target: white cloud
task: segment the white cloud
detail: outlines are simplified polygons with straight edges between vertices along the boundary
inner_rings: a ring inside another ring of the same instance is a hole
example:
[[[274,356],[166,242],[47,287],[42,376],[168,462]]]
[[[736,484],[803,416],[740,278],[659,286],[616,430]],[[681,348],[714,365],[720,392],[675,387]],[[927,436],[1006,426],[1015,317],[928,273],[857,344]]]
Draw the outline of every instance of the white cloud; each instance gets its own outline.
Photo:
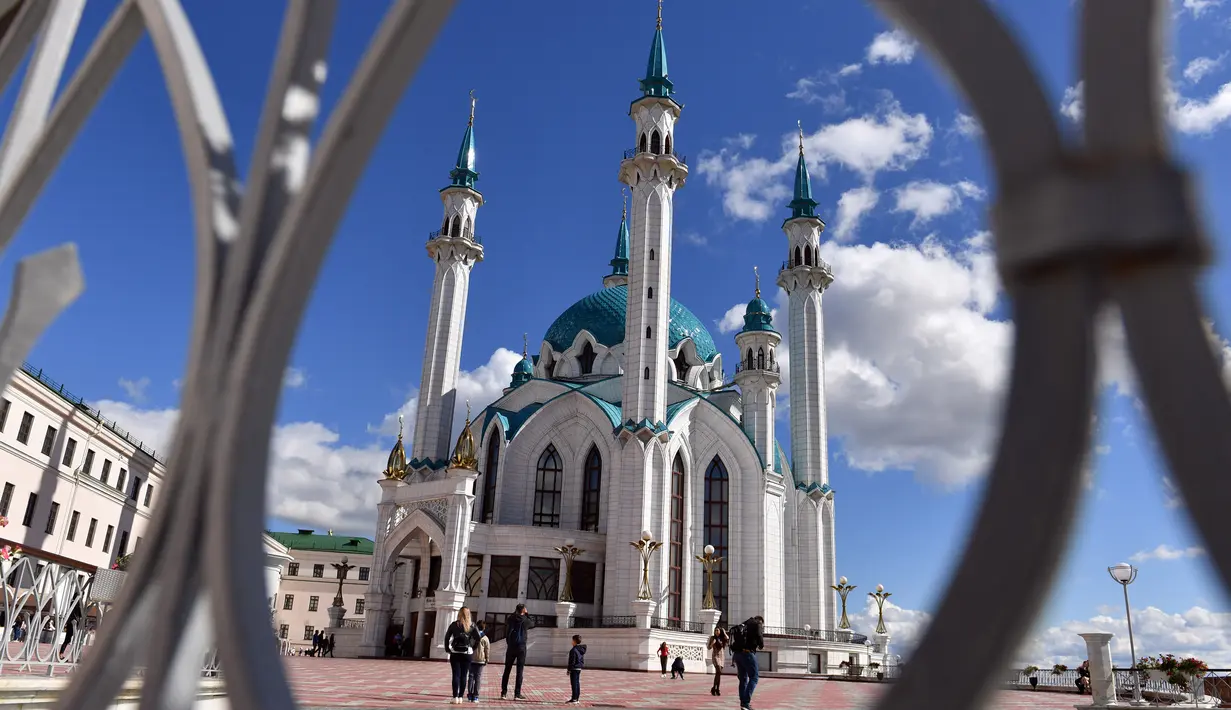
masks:
[[[381,436],[361,444],[341,444],[340,433],[319,422],[294,422],[277,425],[272,435],[268,492],[268,515],[310,526],[371,534],[380,489],[373,484],[381,477],[397,426],[398,412],[407,414],[406,440],[413,441],[413,421],[418,397],[413,394],[397,412],[386,415],[379,426],[369,427],[367,431]],[[520,354],[501,348],[494,352],[488,362],[474,370],[461,372],[458,385],[458,402],[453,433],[459,433],[465,414],[465,400],[469,397],[475,414],[495,400],[508,384],[513,365],[521,358]],[[145,410],[125,402],[101,401],[94,405],[160,454],[168,449],[179,412],[175,409]]]
[[[836,72],[837,77],[847,77],[859,74],[862,70],[862,65],[858,63],[845,65]]]
[[[724,142],[731,146],[743,149],[748,149],[752,147],[757,137],[755,134],[738,134],[735,136],[724,139]]]
[[[1199,57],[1192,60],[1188,63],[1182,73],[1183,77],[1189,82],[1195,84],[1199,82],[1205,77],[1220,69],[1228,55],[1225,51],[1224,53],[1216,57]]]
[[[877,34],[867,48],[866,57],[868,63],[874,65],[882,63],[895,64],[904,64],[912,61],[918,48],[918,44],[904,31],[897,29]]]
[[[844,240],[851,238],[862,219],[878,204],[880,194],[870,186],[862,186],[844,192],[839,199],[837,205],[837,213],[833,232],[835,239]]]
[[[718,329],[721,334],[728,334],[733,333],[739,330],[743,327],[743,319],[746,309],[746,303],[738,303],[727,310],[722,317],[716,322]]]
[[[824,97],[815,90],[820,86],[819,81],[805,77],[797,80],[795,89],[785,95],[786,97],[802,101],[806,103],[814,103],[820,101]]]
[[[147,377],[142,377],[136,380],[132,380],[124,378],[119,379],[118,384],[125,393],[129,400],[139,403],[145,401],[146,397],[146,391],[151,383],[151,380]]]
[[[955,115],[952,131],[964,137],[973,138],[982,135],[982,130],[981,126],[976,118],[958,110]]]
[[[1231,123],[1231,82],[1224,83],[1215,93],[1204,99],[1183,97],[1168,80],[1164,79],[1165,84],[1162,91],[1167,110],[1168,120],[1172,128],[1180,133],[1190,135],[1207,135]],[[1084,113],[1083,81],[1065,89],[1060,108],[1061,114],[1076,122],[1081,120]]]
[[[908,656],[921,640],[932,620],[932,614],[924,611],[906,609],[895,604],[890,600],[886,600],[883,609],[883,616],[891,639],[890,652],[896,655]],[[876,603],[872,597],[864,595],[864,608],[857,612],[858,604],[853,599],[848,607],[848,616],[853,630],[871,638],[877,624],[878,612]]]
[[[1190,13],[1194,17],[1200,17],[1211,9],[1222,5],[1223,0],[1183,0],[1182,4],[1184,9]]]
[[[1165,544],[1161,544],[1153,550],[1140,551],[1129,558],[1134,562],[1140,562],[1152,560],[1169,561],[1180,559],[1187,559],[1202,556],[1206,553],[1205,548],[1194,546],[1181,549],[1171,547]]]
[[[304,386],[307,382],[307,371],[301,368],[288,367],[284,376],[283,386],[292,389],[296,389]]]
[[[1060,113],[1064,116],[1075,122],[1079,122],[1083,116],[1084,110],[1084,82],[1079,81],[1075,86],[1071,86],[1066,88],[1061,102]]]
[[[834,71],[823,71],[811,76],[798,79],[794,89],[786,94],[787,98],[795,99],[808,104],[820,103],[824,112],[832,114],[844,112],[847,108],[845,91],[838,87],[842,80],[861,73],[863,65],[856,63],[843,66]]]
[[[708,245],[708,239],[704,236],[696,232],[689,231],[683,233],[681,236],[685,242],[696,246],[704,246]]]
[[[912,227],[921,227],[933,219],[950,213],[961,207],[963,198],[982,199],[986,198],[986,191],[968,180],[952,184],[944,184],[929,180],[911,182],[895,190],[896,202],[893,212],[910,212],[914,214]]]

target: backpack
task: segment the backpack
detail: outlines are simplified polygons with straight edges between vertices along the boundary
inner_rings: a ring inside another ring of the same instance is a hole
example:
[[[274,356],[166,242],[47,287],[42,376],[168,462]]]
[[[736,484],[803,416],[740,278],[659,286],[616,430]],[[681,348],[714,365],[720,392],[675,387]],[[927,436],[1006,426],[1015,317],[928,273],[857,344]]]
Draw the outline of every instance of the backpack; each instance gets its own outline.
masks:
[[[449,652],[455,654],[467,654],[471,652],[470,635],[463,630],[459,623],[450,639]]]
[[[745,628],[743,624],[737,624],[728,628],[728,636],[730,640],[730,646],[732,651],[738,653],[746,650],[744,645],[746,632]]]
[[[524,620],[518,619],[518,622],[513,622],[509,624],[509,630],[507,636],[506,646],[520,648],[526,646],[526,632]]]

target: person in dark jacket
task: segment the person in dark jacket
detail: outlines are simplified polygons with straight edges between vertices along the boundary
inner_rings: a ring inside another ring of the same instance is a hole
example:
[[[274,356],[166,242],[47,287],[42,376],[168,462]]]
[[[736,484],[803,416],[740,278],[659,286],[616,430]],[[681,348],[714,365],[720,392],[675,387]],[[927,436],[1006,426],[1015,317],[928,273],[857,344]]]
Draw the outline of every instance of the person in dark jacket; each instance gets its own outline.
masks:
[[[505,667],[502,678],[501,691],[501,699],[507,698],[509,678],[515,664],[517,669],[514,693],[514,698],[518,700],[524,700],[522,692],[528,637],[528,632],[532,628],[525,605],[518,603],[514,612],[506,620],[506,652]]]
[[[755,616],[744,622],[738,630],[733,629],[731,635],[731,644],[732,656],[737,672],[741,710],[751,710],[751,700],[759,679],[759,667],[756,652],[764,648],[763,633],[763,617]]]
[[[586,651],[586,647],[582,642],[581,635],[573,635],[572,640],[572,646],[569,652],[567,664],[567,671],[570,679],[571,689],[571,697],[566,704],[579,704],[581,691],[580,680],[581,673],[584,667],[584,658]]]
[[[682,656],[677,656],[671,666],[671,678],[674,679],[678,678],[682,680],[684,678],[685,666]]]

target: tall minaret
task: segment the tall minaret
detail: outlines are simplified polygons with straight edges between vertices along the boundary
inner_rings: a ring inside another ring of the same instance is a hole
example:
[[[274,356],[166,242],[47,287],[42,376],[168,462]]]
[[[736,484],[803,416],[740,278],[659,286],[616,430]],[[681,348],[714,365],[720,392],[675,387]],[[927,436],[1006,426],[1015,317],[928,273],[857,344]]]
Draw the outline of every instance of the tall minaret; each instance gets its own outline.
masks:
[[[734,379],[740,390],[742,398],[742,420],[743,428],[756,447],[766,468],[773,469],[775,444],[774,421],[776,410],[776,394],[781,377],[776,357],[776,349],[782,339],[772,326],[772,311],[762,298],[757,274],[755,296],[747,305],[743,329],[734,337],[741,355]]]
[[[627,224],[627,196],[625,196],[625,205],[617,237],[617,241],[614,256],[610,263],[613,272],[604,278],[603,283],[605,288],[628,284],[629,264],[629,232]]]
[[[822,293],[832,283],[833,277],[829,267],[819,257],[820,235],[825,225],[817,215],[804,154],[802,127],[799,136],[799,152],[790,217],[783,222],[783,229],[789,240],[787,261],[777,281],[789,296],[790,384],[790,410],[792,471],[797,482],[823,484],[828,482],[827,459],[827,430],[824,381]]]
[[[656,27],[645,76],[640,82],[642,96],[632,102],[629,114],[635,124],[635,148],[627,152],[619,170],[619,179],[631,189],[633,203],[629,233],[629,264],[622,407],[624,422],[660,424],[665,421],[667,382],[667,359],[674,191],[684,184],[689,170],[674,152],[674,128],[682,107],[670,97],[675,91],[668,77],[666,54],[663,40],[660,1]]]
[[[483,259],[484,249],[474,231],[474,224],[478,208],[484,204],[484,197],[473,187],[477,179],[474,134],[473,129],[475,102],[472,90],[469,120],[451,177],[451,183],[440,191],[444,212],[441,229],[430,234],[426,246],[428,254],[436,266],[427,331],[410,468],[424,467],[443,468],[449,458],[453,417],[471,268]]]

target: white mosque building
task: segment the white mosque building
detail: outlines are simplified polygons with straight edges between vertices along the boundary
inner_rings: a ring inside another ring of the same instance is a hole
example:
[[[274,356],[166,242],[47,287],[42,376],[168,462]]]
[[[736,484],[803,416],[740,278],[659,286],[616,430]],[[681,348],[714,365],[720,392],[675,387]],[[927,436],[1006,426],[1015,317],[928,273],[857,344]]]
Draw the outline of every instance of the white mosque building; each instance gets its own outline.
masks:
[[[602,288],[570,305],[547,330],[534,355],[524,354],[501,398],[469,419],[453,447],[452,423],[471,271],[485,256],[474,226],[484,198],[477,188],[473,105],[450,184],[441,190],[444,218],[425,246],[435,272],[412,449],[408,457],[399,434],[385,473],[359,655],[384,656],[397,632],[406,639],[401,653],[440,657],[444,628],[463,604],[487,622],[493,639],[503,638],[503,619],[523,602],[538,623],[530,663],[561,662],[574,628],[586,628],[590,667],[649,668],[659,641],[666,640],[699,671],[706,637],[714,625],[762,615],[771,635],[762,669],[823,672],[843,662],[865,666],[870,652],[884,653],[888,637],[878,636],[875,650],[837,624],[834,494],[828,482],[824,380],[822,294],[834,277],[818,255],[822,230],[801,145],[790,212],[784,222],[786,260],[777,281],[788,295],[791,453],[775,440],[775,409],[781,377],[777,351],[781,337],[758,288],[735,340],[740,356],[731,382],[725,378],[723,359],[703,322],[671,296],[674,194],[688,183],[689,169],[675,149],[681,108],[668,73],[660,14],[640,95],[630,105],[635,148],[625,154],[617,175],[632,196]],[[637,542],[646,534],[662,547],[651,555],[645,580]],[[712,604],[708,604],[702,554],[712,545]]]

